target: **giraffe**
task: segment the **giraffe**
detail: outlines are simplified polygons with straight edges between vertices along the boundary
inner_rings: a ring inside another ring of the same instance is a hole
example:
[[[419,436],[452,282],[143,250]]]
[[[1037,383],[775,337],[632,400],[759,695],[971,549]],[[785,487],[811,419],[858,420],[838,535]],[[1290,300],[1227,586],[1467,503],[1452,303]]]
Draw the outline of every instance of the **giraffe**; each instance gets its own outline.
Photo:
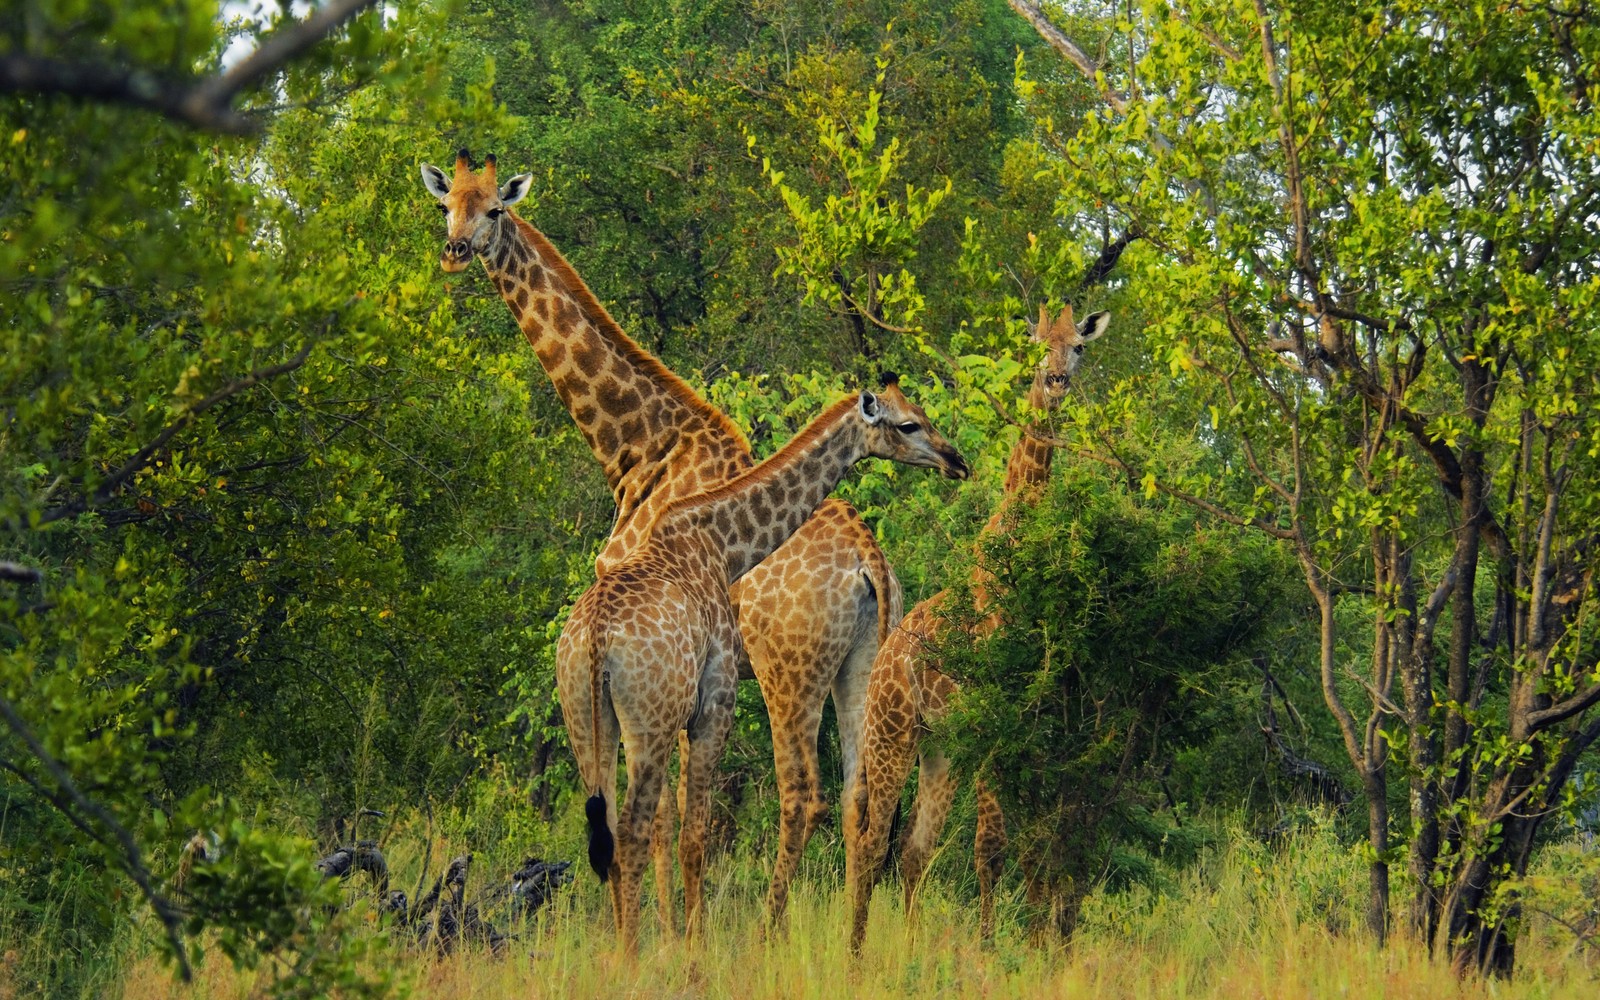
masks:
[[[590,862],[602,881],[610,881],[618,936],[625,951],[636,952],[640,885],[649,854],[668,758],[681,730],[687,732],[688,753],[681,758],[683,825],[678,849],[684,878],[687,932],[693,937],[702,919],[704,855],[712,776],[732,722],[740,638],[728,587],[773,552],[810,517],[854,463],[870,455],[937,469],[954,479],[968,476],[967,464],[889,377],[880,393],[864,392],[834,404],[770,459],[728,483],[666,506],[628,557],[605,570],[575,604],[557,646],[556,670],[560,704],[587,798]],[[627,789],[619,810],[615,801],[618,738],[626,745]]]
[[[941,591],[908,611],[878,652],[869,684],[860,768],[845,805],[846,879],[852,906],[851,949],[858,953],[865,933],[872,888],[885,854],[892,818],[928,722],[942,714],[958,686],[927,658],[922,647],[942,628],[940,612],[948,593]],[[911,823],[903,837],[902,876],[907,917],[914,920],[915,895],[953,800],[955,787],[945,755],[931,747],[919,748],[919,785]],[[1070,303],[1053,321],[1044,305],[1031,336],[1048,347],[1027,397],[1033,410],[1047,415],[1058,409],[1087,343],[1103,334],[1110,319],[1107,312],[1092,313],[1081,327],[1074,323]],[[984,534],[1003,530],[1005,514],[1012,504],[1024,502],[1048,480],[1054,446],[1041,438],[1045,429],[1037,422],[1022,432],[1008,457],[1001,506],[985,525]],[[992,936],[995,886],[1006,840],[1000,802],[979,778],[976,783],[978,812],[975,856],[980,892],[980,929],[984,940]],[[975,601],[980,610],[990,603],[985,589],[992,578],[979,566],[973,578]],[[993,612],[977,626],[985,634],[1000,625]]]
[[[607,478],[617,509],[610,537],[596,560],[597,573],[615,566],[640,544],[648,527],[666,505],[732,479],[753,466],[748,443],[730,420],[624,333],[575,271],[543,234],[511,210],[531,189],[530,173],[498,183],[493,155],[475,172],[468,151],[461,149],[451,178],[434,165],[421,166],[422,181],[446,217],[447,241],[439,261],[446,272],[462,272],[476,255],[504,299]],[[781,921],[800,855],[826,812],[816,749],[824,702],[831,694],[839,727],[844,779],[855,773],[868,677],[877,650],[898,618],[899,584],[870,530],[850,504],[830,499],[779,550],[736,583],[730,595],[744,640],[739,677],[757,679],[768,710],[780,804],[778,852],[766,901],[768,920]],[[664,901],[670,888],[670,869],[659,863],[655,871]],[[672,795],[662,796],[662,828],[671,828]],[[663,901],[664,923],[672,919]]]

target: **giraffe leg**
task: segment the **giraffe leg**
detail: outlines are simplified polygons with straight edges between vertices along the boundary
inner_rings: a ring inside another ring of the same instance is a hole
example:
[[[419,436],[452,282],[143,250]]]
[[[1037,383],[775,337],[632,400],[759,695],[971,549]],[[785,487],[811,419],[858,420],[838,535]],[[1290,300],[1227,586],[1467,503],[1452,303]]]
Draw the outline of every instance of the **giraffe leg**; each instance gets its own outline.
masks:
[[[670,735],[630,732],[624,719],[625,742],[629,751],[627,755],[628,784],[619,816],[616,852],[616,885],[613,896],[618,937],[625,954],[638,955],[638,932],[643,875],[650,859],[652,829],[661,798],[671,749]]]
[[[994,929],[994,889],[1003,868],[1003,854],[1007,841],[1003,814],[998,799],[984,781],[980,778],[976,780],[977,816],[977,829],[975,841],[975,860],[980,892],[980,934],[984,943],[991,941]]]
[[[875,621],[873,629],[864,632],[849,652],[833,682],[831,692],[839,732],[843,781],[847,787],[855,776],[865,722],[867,697],[871,673],[878,649]]]
[[[847,855],[846,881],[851,894],[852,922],[849,947],[858,955],[865,934],[872,890],[885,856],[890,825],[914,756],[915,716],[911,692],[890,664],[880,664],[881,675],[875,672],[869,693],[859,765],[847,794],[844,824]]]
[[[944,826],[953,802],[954,788],[948,759],[939,751],[925,750],[920,756],[918,775],[918,788],[912,821],[905,833],[902,846],[901,873],[904,890],[906,920],[911,923],[916,922],[917,910],[915,903],[925,871]]]
[[[769,925],[775,928],[783,925],[790,885],[809,837],[826,808],[821,792],[816,746],[821,719],[820,703],[803,705],[775,702],[769,702],[774,757],[780,801],[778,852],[766,901],[766,912]]]
[[[704,875],[713,779],[732,725],[738,678],[734,651],[738,648],[738,636],[731,619],[727,625],[727,640],[713,643],[700,679],[697,707],[680,741],[682,779],[681,784],[683,819],[679,845],[680,862],[683,868],[687,937],[697,940],[704,920]]]
[[[675,916],[676,909],[673,872],[675,867],[672,852],[677,814],[675,798],[670,781],[664,777],[661,793],[656,811],[652,836],[652,851],[659,926],[664,937],[671,938],[677,935]],[[680,770],[687,759],[687,754],[680,754]]]

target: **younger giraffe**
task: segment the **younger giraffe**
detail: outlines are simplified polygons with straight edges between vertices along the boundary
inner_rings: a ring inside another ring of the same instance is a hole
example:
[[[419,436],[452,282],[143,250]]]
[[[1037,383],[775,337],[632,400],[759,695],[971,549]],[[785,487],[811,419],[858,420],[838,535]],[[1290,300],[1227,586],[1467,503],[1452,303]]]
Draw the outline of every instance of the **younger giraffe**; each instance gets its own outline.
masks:
[[[942,713],[956,689],[955,682],[928,661],[923,646],[943,627],[939,610],[948,593],[941,591],[910,610],[879,650],[869,681],[860,768],[845,806],[846,878],[852,897],[851,949],[858,952],[865,934],[871,891],[884,858],[892,819],[928,721]],[[911,824],[903,838],[902,873],[907,917],[911,919],[918,886],[955,795],[948,760],[938,750],[923,746],[920,753],[919,786]],[[1070,304],[1052,321],[1044,305],[1032,338],[1047,345],[1048,351],[1034,378],[1028,399],[1032,409],[1050,414],[1059,408],[1086,344],[1103,334],[1110,319],[1107,312],[1092,313],[1081,327],[1074,324]],[[997,799],[979,778],[977,782],[978,813],[975,858],[980,890],[980,930],[986,940],[993,931],[993,892],[1005,843],[1004,821]],[[1047,481],[1054,447],[1036,436],[1045,430],[1038,423],[1023,430],[1008,460],[1002,505],[986,524],[984,534],[1000,530],[1009,505],[1024,500]],[[984,588],[991,577],[980,567],[974,571],[975,599],[980,610],[990,603]],[[1000,624],[992,615],[977,626],[986,634]]]
[[[640,546],[600,577],[576,602],[556,649],[559,699],[588,800],[589,860],[602,880],[610,880],[618,935],[625,951],[636,952],[640,892],[668,760],[680,730],[687,730],[687,753],[680,757],[683,821],[679,847],[689,932],[693,935],[702,918],[704,849],[713,774],[732,721],[741,639],[728,587],[772,553],[812,515],[855,462],[871,455],[938,470],[955,479],[968,476],[966,462],[888,376],[880,393],[866,392],[833,405],[770,459],[724,485],[671,504],[657,517]],[[614,805],[618,737],[627,748],[628,785],[620,810]]]

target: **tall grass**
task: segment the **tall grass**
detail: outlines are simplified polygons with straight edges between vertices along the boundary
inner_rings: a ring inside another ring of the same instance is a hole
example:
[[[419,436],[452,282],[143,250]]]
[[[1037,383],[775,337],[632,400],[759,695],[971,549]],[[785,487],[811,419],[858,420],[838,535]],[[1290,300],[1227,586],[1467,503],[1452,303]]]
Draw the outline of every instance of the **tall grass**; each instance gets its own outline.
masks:
[[[586,869],[573,887],[521,934],[503,959],[474,948],[439,960],[390,944],[368,966],[393,977],[395,991],[426,997],[690,998],[976,997],[1215,998],[1280,997],[1592,997],[1600,994],[1600,960],[1557,923],[1533,915],[1519,939],[1518,977],[1509,982],[1458,981],[1446,967],[1403,938],[1378,948],[1362,928],[1365,867],[1322,823],[1267,845],[1234,828],[1192,866],[1162,875],[1156,886],[1089,895],[1072,946],[1034,947],[1019,926],[1015,894],[1004,902],[1000,934],[991,948],[980,946],[971,887],[956,879],[927,887],[915,922],[901,911],[898,886],[887,882],[876,893],[864,955],[853,961],[846,950],[847,913],[840,872],[833,863],[812,863],[796,886],[786,933],[763,935],[759,918],[765,874],[759,861],[726,855],[712,865],[706,933],[692,948],[654,928],[655,906],[647,902],[646,932],[637,962],[618,955],[605,895]],[[166,966],[152,956],[131,960],[118,984],[124,998],[245,998],[269,992],[272,968],[239,973],[218,956],[203,963],[193,987],[175,985]],[[390,842],[395,869],[416,876],[426,842],[419,834]],[[474,860],[474,885],[509,870],[516,859],[485,849]],[[431,845],[434,871],[462,847],[435,837]]]

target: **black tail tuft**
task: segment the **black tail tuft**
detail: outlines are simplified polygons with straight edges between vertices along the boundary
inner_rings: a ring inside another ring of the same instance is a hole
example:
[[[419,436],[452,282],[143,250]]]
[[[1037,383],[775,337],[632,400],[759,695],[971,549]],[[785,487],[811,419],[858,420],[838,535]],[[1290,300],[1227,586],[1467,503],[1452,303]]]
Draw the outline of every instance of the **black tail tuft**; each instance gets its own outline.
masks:
[[[586,809],[589,830],[588,853],[590,864],[602,882],[606,881],[614,856],[614,839],[607,822],[607,810],[605,798],[602,794],[594,794],[587,800]]]

